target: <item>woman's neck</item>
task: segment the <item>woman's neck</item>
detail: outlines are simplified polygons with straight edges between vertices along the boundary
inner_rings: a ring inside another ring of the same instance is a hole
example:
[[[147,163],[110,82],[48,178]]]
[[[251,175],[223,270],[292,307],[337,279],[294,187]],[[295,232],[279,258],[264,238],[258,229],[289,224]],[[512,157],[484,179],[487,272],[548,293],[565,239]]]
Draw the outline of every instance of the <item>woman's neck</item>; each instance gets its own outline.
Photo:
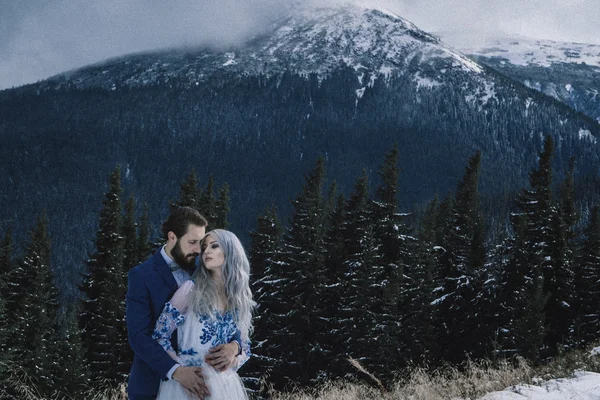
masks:
[[[219,307],[219,311],[223,312],[227,307],[227,300],[224,282],[221,275],[212,274],[213,283],[215,286],[218,297]]]
[[[212,273],[211,276],[211,278],[216,288],[217,286],[218,290],[224,289],[224,281],[221,274],[219,273]]]

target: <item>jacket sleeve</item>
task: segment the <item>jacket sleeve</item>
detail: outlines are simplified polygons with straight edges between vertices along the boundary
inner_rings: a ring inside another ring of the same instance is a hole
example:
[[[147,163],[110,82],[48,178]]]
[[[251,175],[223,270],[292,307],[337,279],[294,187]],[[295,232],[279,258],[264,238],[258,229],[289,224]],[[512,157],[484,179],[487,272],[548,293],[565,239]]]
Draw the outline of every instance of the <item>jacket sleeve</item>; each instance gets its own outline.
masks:
[[[151,337],[155,327],[152,317],[150,293],[145,283],[142,272],[139,268],[135,268],[129,271],[127,298],[126,299],[126,317],[129,343],[135,354],[162,376],[166,378],[167,374],[176,363],[167,353],[157,341]]]

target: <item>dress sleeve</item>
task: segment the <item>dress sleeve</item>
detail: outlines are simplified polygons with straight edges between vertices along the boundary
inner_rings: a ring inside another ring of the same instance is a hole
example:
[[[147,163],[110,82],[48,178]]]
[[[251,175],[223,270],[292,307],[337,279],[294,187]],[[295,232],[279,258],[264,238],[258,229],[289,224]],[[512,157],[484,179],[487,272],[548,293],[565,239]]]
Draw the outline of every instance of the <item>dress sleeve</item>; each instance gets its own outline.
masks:
[[[187,310],[189,301],[189,296],[194,285],[192,281],[187,281],[181,286],[173,296],[170,301],[166,303],[163,310],[156,323],[154,331],[152,336],[175,361],[180,362],[171,344],[171,337],[173,333],[185,320],[185,314]]]
[[[251,344],[249,340],[245,341],[241,341],[242,353],[236,357],[235,364],[231,367],[236,371],[240,368],[248,361],[251,356]]]

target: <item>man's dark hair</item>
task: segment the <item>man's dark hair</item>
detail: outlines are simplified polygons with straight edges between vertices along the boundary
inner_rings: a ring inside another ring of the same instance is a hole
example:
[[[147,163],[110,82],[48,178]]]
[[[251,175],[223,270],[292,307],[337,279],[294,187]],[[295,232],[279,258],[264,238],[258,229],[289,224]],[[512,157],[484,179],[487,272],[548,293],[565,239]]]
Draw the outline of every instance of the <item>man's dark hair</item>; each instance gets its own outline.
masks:
[[[187,233],[188,228],[191,224],[203,227],[207,226],[208,224],[207,220],[195,209],[190,207],[184,206],[185,207],[180,207],[171,212],[171,213],[162,225],[163,238],[167,239],[168,232],[172,231],[178,238],[180,238]]]

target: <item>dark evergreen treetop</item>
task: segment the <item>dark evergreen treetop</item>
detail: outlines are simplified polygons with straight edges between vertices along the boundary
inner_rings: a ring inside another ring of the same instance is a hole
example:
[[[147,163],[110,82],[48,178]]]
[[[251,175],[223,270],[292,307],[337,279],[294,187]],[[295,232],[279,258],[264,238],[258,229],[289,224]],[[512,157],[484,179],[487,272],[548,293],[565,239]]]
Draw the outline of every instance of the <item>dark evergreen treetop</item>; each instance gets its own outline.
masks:
[[[252,241],[249,257],[251,264],[252,274],[255,280],[263,278],[265,275],[268,260],[272,259],[277,252],[279,248],[282,235],[283,229],[277,215],[276,207],[272,205],[265,210],[263,214],[258,217],[256,230],[250,233]]]
[[[170,204],[171,211],[176,208],[186,206],[188,206],[199,210],[202,195],[199,189],[199,182],[195,170],[192,170],[184,181],[180,184],[180,195],[179,199],[175,202]]]
[[[215,189],[214,177],[211,175],[208,180],[207,184],[205,188],[201,193],[200,198],[198,205],[198,209],[201,214],[207,219],[208,223],[207,230],[210,230],[216,227],[216,223],[218,222],[217,207],[217,200],[214,193]]]
[[[399,152],[398,145],[394,144],[392,148],[385,156],[384,162],[380,167],[378,174],[381,180],[381,184],[376,188],[376,197],[386,210],[388,215],[396,212],[398,200],[397,196],[398,192],[398,183],[400,172],[398,167],[399,157]]]
[[[467,273],[472,274],[483,266],[485,259],[485,251],[484,246],[485,234],[478,187],[479,175],[481,160],[481,152],[477,151],[468,161],[463,178],[458,184],[452,210],[449,219],[449,229],[445,238],[446,253],[443,259],[444,267],[450,276],[457,276]]]
[[[48,220],[44,211],[30,234],[30,239],[19,267],[24,275],[33,278],[25,284],[18,308],[18,322],[13,345],[20,350],[18,355],[20,364],[30,376],[39,376],[40,371],[45,372],[39,385],[44,393],[51,393],[56,383],[56,377],[53,373],[57,355],[55,344],[55,331],[58,306],[58,297],[59,293],[54,281],[54,275],[50,264],[51,260],[51,240],[48,230]]]
[[[148,203],[144,203],[142,211],[142,215],[140,219],[139,225],[139,229],[137,245],[137,253],[139,257],[140,262],[144,260],[150,256],[153,249],[151,238],[151,233],[152,231],[150,223],[149,212],[149,207]]]
[[[215,204],[215,213],[216,217],[212,229],[227,229],[229,224],[228,220],[228,216],[230,211],[230,189],[228,184],[224,183],[219,190],[218,197]]]
[[[311,171],[304,176],[305,183],[301,192],[292,202],[294,209],[290,222],[290,229],[285,235],[287,244],[298,249],[303,249],[303,252],[311,257],[320,257],[319,250],[323,236],[322,230],[324,205],[322,194],[323,187],[325,180],[325,162],[323,157],[319,157]]]
[[[99,217],[99,227],[96,237],[96,252],[89,257],[88,270],[81,287],[84,297],[80,317],[80,325],[84,333],[84,345],[87,349],[86,358],[93,379],[105,379],[118,383],[129,370],[131,361],[129,357],[131,353],[126,337],[125,310],[125,297],[127,288],[126,277],[126,269],[124,265],[123,209],[121,199],[122,192],[120,168],[118,165],[109,177],[109,189],[105,195]]]

